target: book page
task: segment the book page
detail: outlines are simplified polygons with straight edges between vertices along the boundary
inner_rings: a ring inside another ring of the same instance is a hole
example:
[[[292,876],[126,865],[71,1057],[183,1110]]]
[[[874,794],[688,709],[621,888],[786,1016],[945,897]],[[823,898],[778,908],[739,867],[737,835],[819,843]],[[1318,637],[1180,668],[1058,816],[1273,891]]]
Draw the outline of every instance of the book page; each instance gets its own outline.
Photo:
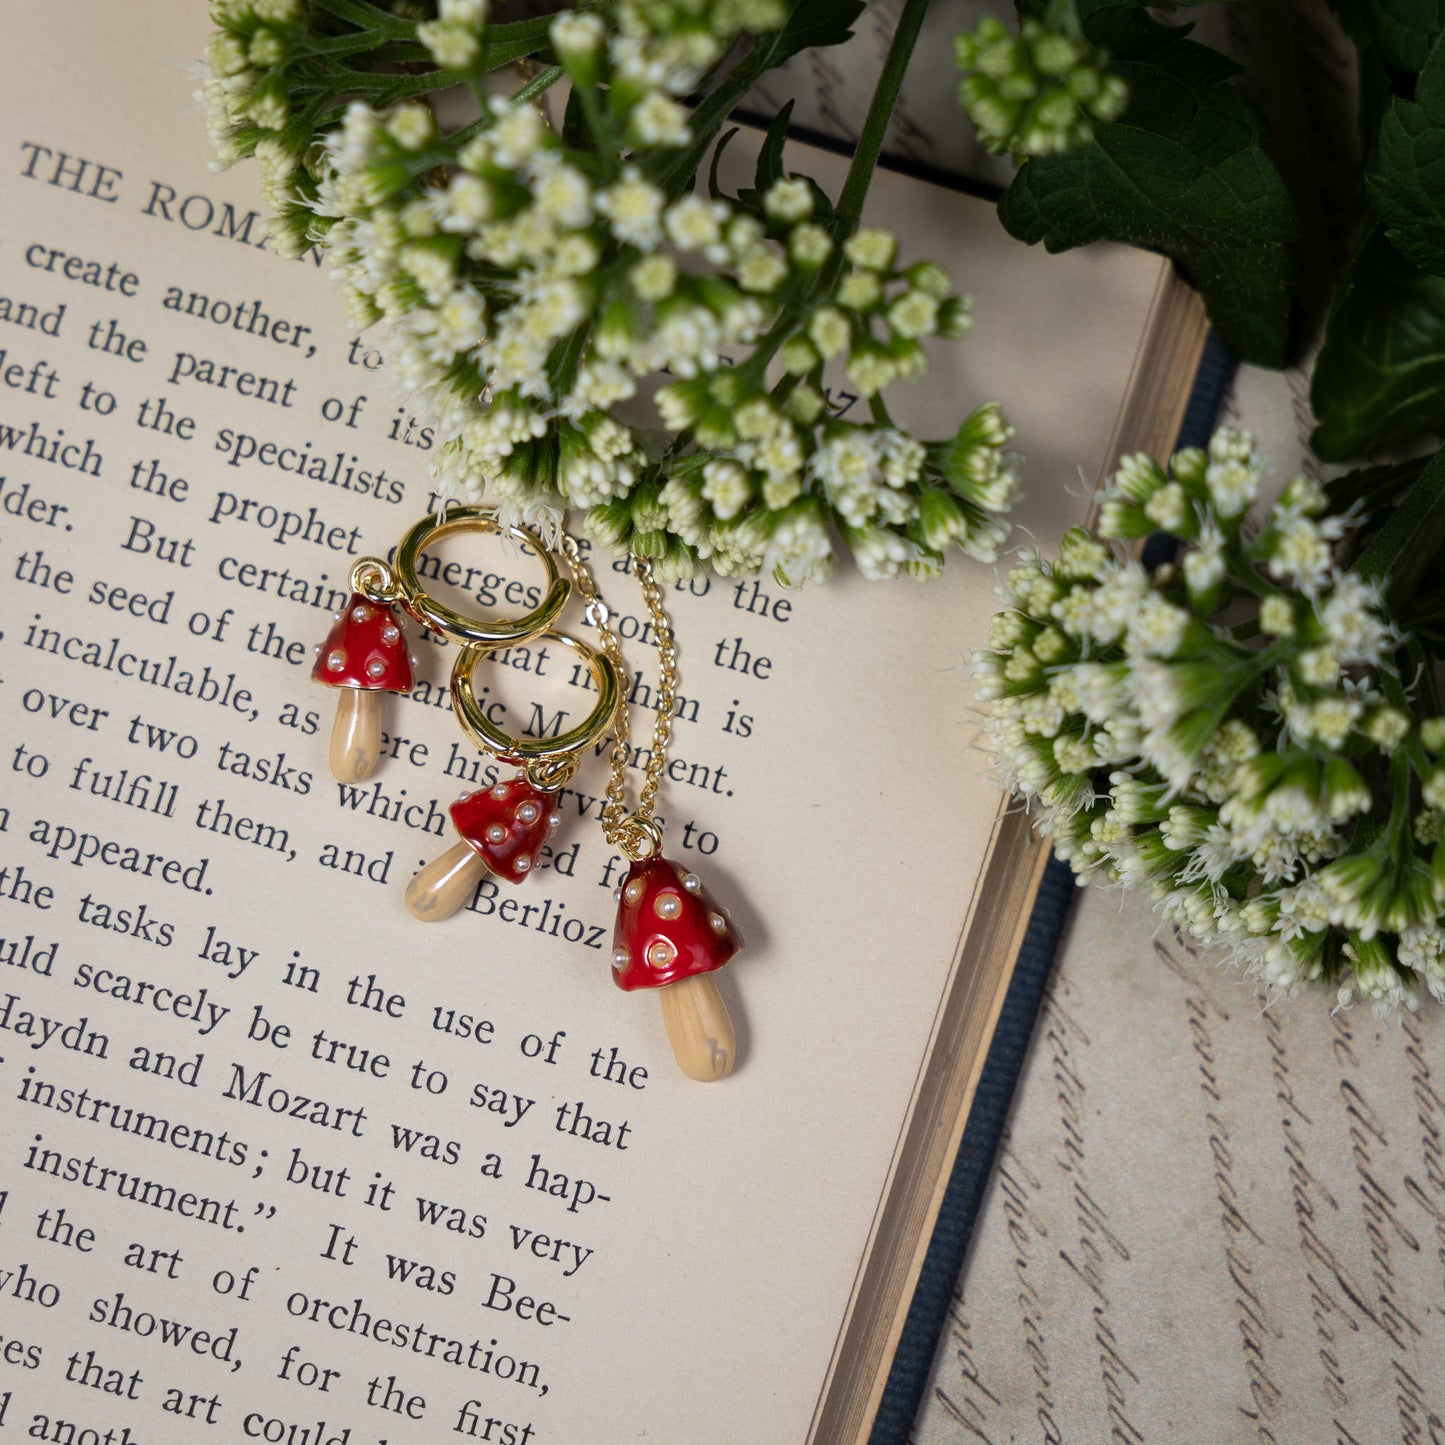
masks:
[[[447,701],[450,650],[416,638],[418,687],[386,702],[384,763],[363,786],[333,783],[324,756],[334,697],[308,678],[357,556],[387,552],[429,507],[429,424],[386,388],[371,341],[349,335],[322,260],[281,261],[264,244],[252,173],[212,174],[190,66],[207,35],[202,6],[86,3],[16,17],[0,166],[0,566],[7,606],[0,630],[0,1087],[6,1099],[0,1162],[0,1432],[55,1439],[395,1442],[800,1441],[806,1435],[956,957],[961,924],[1000,804],[973,750],[965,661],[992,612],[991,571],[956,557],[940,584],[875,586],[850,576],[816,592],[704,579],[667,590],[683,670],[662,814],[668,853],[696,869],[748,941],[719,984],[740,1027],[737,1072],[711,1088],[680,1078],[653,998],[613,987],[609,956],[619,865],[595,822],[606,768],[590,759],[565,796],[553,850],[521,888],[485,879],[454,919],[424,926],[401,905],[407,879],[453,841],[446,805],[501,773],[460,736]],[[1162,264],[1123,250],[1052,259],[1009,242],[985,205],[885,176],[873,205],[976,294],[977,329],[900,408],[925,434],[944,433],[982,399],[1004,399],[1031,460],[1023,526],[1056,534],[1100,471]],[[561,649],[535,644],[479,667],[476,687],[512,731],[590,708]],[[542,572],[537,557],[461,541],[439,596],[474,612],[521,613]],[[633,581],[592,553],[631,666],[634,742],[648,739],[657,669]]]
[[[1314,994],[1264,1010],[1247,981],[1173,932],[1156,935],[1146,900],[1091,889],[1081,896],[1036,1027],[1009,1130],[996,1164],[913,1437],[919,1445],[1077,1440],[1428,1441],[1445,1438],[1445,1155],[1445,1055],[1437,1005],[1384,1025],[1363,1007],[1331,1012],[1328,999]]]

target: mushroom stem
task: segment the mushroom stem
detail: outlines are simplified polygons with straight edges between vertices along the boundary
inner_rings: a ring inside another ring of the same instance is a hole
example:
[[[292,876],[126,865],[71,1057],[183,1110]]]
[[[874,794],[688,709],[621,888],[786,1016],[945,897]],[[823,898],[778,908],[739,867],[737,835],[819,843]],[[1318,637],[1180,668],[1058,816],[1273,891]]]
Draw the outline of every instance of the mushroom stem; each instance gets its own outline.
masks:
[[[487,870],[483,860],[465,840],[461,840],[424,867],[410,882],[405,890],[404,901],[411,914],[422,922],[440,921],[448,917],[466,902],[481,877]]]
[[[329,760],[332,773],[338,782],[353,783],[361,781],[370,775],[378,760],[381,748],[381,692],[342,686],[338,691],[337,710],[331,736]]]
[[[658,991],[665,1027],[677,1061],[684,1074],[697,1081],[710,1082],[722,1079],[732,1071],[735,1055],[735,1036],[729,1013],[711,974],[699,974],[662,987]]]

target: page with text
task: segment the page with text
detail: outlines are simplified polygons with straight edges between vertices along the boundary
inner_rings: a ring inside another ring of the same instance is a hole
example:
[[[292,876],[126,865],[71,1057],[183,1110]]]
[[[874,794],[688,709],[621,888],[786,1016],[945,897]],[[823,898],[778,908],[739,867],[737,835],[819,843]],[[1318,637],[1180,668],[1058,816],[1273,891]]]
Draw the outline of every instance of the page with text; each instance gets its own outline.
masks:
[[[211,172],[191,62],[206,42],[204,6],[85,3],[17,18],[0,166],[0,995],[0,1437],[123,1442],[282,1440],[291,1444],[802,1441],[851,1294],[1000,804],[977,752],[965,663],[992,613],[992,572],[958,557],[931,587],[843,579],[813,592],[704,577],[666,590],[682,660],[673,742],[660,802],[668,849],[727,907],[747,946],[719,977],[739,1030],[737,1071],[706,1088],[677,1073],[654,999],[613,987],[610,939],[623,863],[598,829],[607,760],[590,756],[560,799],[561,822],[523,885],[485,878],[447,922],[417,923],[401,903],[407,881],[455,841],[448,804],[511,775],[462,737],[447,696],[454,650],[411,630],[417,686],[384,702],[383,759],[364,783],[333,782],[325,756],[335,697],[309,677],[358,556],[387,553],[430,505],[432,428],[387,386],[374,338],[350,334],[323,257],[281,260],[267,247],[252,174]],[[982,399],[1004,400],[1030,459],[1022,524],[1042,537],[1082,512],[1105,453],[1162,263],[1118,250],[1052,259],[1009,242],[984,205],[888,176],[874,203],[975,292],[978,324],[908,402],[941,435]],[[569,728],[592,708],[585,665],[545,640],[494,654],[474,674],[487,713],[513,734]],[[460,538],[434,553],[436,597],[479,615],[520,615],[538,596],[541,560],[495,539]],[[588,553],[628,659],[635,797],[658,695],[650,622],[633,579],[595,548]],[[1090,343],[1055,345],[1078,322]]]

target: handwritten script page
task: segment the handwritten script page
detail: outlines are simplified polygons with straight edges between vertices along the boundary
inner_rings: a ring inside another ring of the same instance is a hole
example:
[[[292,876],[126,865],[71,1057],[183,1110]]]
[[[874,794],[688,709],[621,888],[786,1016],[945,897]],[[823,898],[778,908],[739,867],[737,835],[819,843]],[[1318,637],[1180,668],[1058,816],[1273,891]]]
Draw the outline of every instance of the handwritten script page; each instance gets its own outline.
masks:
[[[603,768],[589,763],[565,798],[554,852],[521,889],[485,881],[455,919],[423,926],[401,907],[404,882],[453,841],[446,804],[491,779],[491,764],[461,739],[447,707],[448,651],[419,643],[419,688],[388,704],[385,764],[362,787],[338,788],[323,761],[333,702],[307,675],[356,556],[389,549],[428,506],[431,437],[352,336],[319,260],[281,261],[263,246],[253,171],[211,174],[192,67],[207,38],[203,5],[75,3],[13,15],[0,162],[0,569],[7,608],[0,627],[0,1423],[35,1438],[142,1442],[257,1438],[331,1445],[478,1439],[501,1445],[804,1439],[869,1238],[999,804],[970,745],[965,660],[992,612],[991,571],[957,560],[930,590],[846,578],[816,594],[704,580],[668,591],[682,654],[681,698],[663,804],[669,851],[701,873],[749,942],[720,984],[740,1024],[740,1067],[726,1083],[703,1088],[676,1075],[654,998],[620,993],[609,977],[617,861],[595,828]],[[944,434],[982,399],[1006,401],[1040,482],[1019,520],[1044,537],[1084,504],[1057,484],[1101,469],[1162,263],[1120,250],[1057,261],[1009,242],[985,206],[895,177],[879,182],[878,213],[907,231],[910,250],[951,264],[976,297],[976,335],[900,406],[925,435]],[[557,651],[534,646],[477,674],[509,727],[591,708]],[[635,674],[634,739],[646,740],[655,672],[633,583],[594,558]],[[477,544],[468,594],[441,594],[470,611],[508,611],[507,588],[535,584],[537,560]],[[907,747],[880,747],[879,721],[895,710]],[[1076,329],[1087,351],[1054,344]]]
[[[1307,997],[1263,1011],[1249,987],[1176,935],[1157,936],[1144,902],[1090,889],[1079,901],[1034,1037],[1008,1134],[991,1181],[914,1435],[916,1443],[1141,1440],[1324,1442],[1438,1441],[1445,1435],[1445,1043],[1436,1006],[1386,1025],[1361,1008],[1331,1014],[1327,1002]]]

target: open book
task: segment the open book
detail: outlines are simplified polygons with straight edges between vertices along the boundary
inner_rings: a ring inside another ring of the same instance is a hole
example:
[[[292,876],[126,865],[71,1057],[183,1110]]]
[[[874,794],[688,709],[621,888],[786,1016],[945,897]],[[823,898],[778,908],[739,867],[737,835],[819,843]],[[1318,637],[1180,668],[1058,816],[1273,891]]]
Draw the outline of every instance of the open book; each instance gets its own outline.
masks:
[[[618,866],[595,825],[603,761],[577,776],[548,863],[519,890],[487,880],[446,924],[413,922],[399,897],[408,878],[452,841],[445,805],[489,776],[449,713],[447,649],[424,645],[413,696],[389,699],[385,763],[363,786],[332,783],[324,759],[332,700],[308,676],[355,557],[388,550],[428,507],[430,432],[378,375],[374,350],[349,335],[321,260],[281,261],[264,244],[252,174],[212,174],[188,65],[206,41],[203,6],[75,3],[12,17],[0,202],[0,526],[6,611],[0,623],[0,1096],[0,1433],[52,1440],[368,1445],[470,1439],[501,1445],[851,1441],[865,1434],[1013,958],[1040,852],[986,778],[964,667],[994,608],[990,571],[956,556],[938,584],[837,582],[802,594],[714,579],[668,589],[683,668],[672,761],[661,804],[669,852],[697,868],[749,940],[721,983],[739,1025],[739,1066],[726,1082],[703,1088],[676,1074],[655,1004],[611,986],[610,942]],[[910,251],[948,264],[976,298],[977,328],[905,400],[908,421],[941,436],[982,399],[1003,400],[1029,458],[1020,535],[1045,541],[1085,514],[1092,485],[1121,448],[1169,446],[1203,332],[1198,310],[1157,258],[1111,249],[1051,259],[1010,242],[984,204],[885,174],[871,201]],[[477,675],[513,721],[591,705],[534,646]],[[633,581],[592,553],[635,677],[633,738],[646,740],[656,671]],[[472,597],[535,579],[536,560],[477,546]]]

